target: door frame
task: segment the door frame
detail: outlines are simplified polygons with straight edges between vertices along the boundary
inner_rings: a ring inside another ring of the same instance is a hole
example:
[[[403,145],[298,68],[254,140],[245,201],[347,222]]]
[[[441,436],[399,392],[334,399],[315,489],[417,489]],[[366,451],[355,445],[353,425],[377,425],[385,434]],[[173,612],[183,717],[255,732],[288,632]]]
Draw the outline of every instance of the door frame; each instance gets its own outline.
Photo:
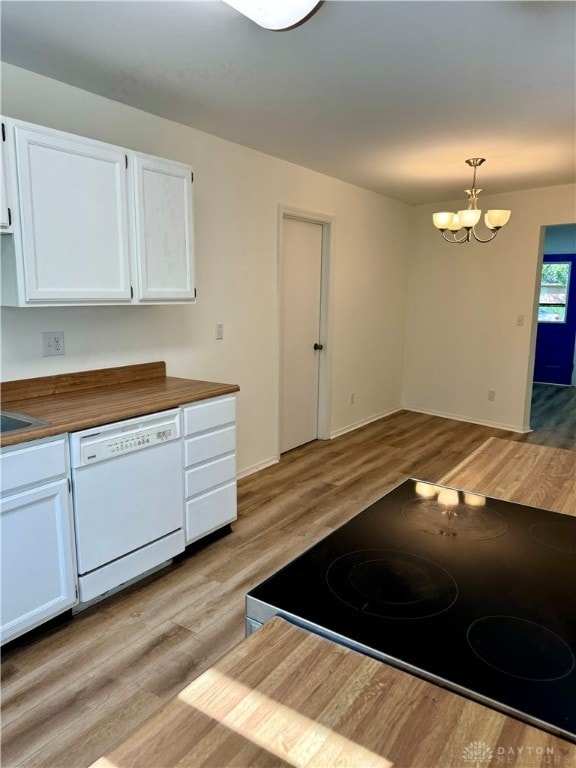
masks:
[[[325,346],[319,358],[318,408],[317,434],[319,439],[324,440],[330,439],[331,368],[332,354],[332,332],[331,321],[332,311],[334,234],[335,216],[297,208],[283,204],[278,204],[277,252],[277,317],[276,324],[277,346],[277,401],[276,405],[277,421],[277,445],[276,458],[280,459],[280,428],[281,368],[281,337],[282,291],[281,281],[283,252],[283,229],[284,219],[288,218],[322,225],[320,310],[320,342]]]
[[[567,299],[565,323],[566,327],[573,326],[576,312],[574,305],[576,301],[576,252],[572,251],[563,253],[547,252],[544,249],[540,266],[540,278],[538,283],[539,293],[541,285],[541,275],[544,264],[549,263],[562,263],[569,262],[571,266],[569,276],[569,280],[567,288]],[[539,294],[535,308],[536,318],[536,332],[534,360],[534,368],[532,377],[533,382],[537,382],[535,377],[537,359],[540,327],[539,320]],[[571,359],[573,366],[570,377],[570,383],[544,382],[538,382],[558,386],[574,386],[576,372],[574,368],[576,353],[576,338],[571,347]]]
[[[527,433],[532,431],[531,425],[532,413],[532,395],[534,380],[535,357],[538,325],[538,311],[542,268],[545,252],[546,254],[546,228],[558,225],[552,224],[544,224],[540,226],[538,249],[536,263],[536,275],[535,279],[532,309],[530,342],[526,373],[526,385],[524,401],[524,419],[522,432]],[[565,222],[572,225],[575,222]],[[551,256],[555,251],[550,251]],[[553,386],[565,386],[563,385],[550,385]]]

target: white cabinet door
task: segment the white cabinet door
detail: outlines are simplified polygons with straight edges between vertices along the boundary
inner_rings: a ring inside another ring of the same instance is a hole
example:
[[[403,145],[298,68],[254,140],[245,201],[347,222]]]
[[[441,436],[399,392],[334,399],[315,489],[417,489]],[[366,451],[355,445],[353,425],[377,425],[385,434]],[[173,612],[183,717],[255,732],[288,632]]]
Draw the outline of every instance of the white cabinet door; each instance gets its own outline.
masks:
[[[34,628],[77,604],[75,558],[70,497],[66,479],[3,498],[1,508],[1,639],[4,643]]]
[[[133,153],[133,167],[135,227],[135,258],[138,277],[138,300],[156,302],[193,300],[195,296],[192,212],[192,169],[186,165],[150,156]]]
[[[8,157],[6,142],[7,136],[5,123],[3,121],[1,126],[2,134],[1,162],[2,166],[0,173],[1,190],[0,219],[0,230],[3,232],[12,232],[10,190],[7,179],[8,171],[7,167]]]
[[[14,128],[26,290],[26,300],[30,303],[69,302],[74,303],[129,302],[131,297],[126,156],[122,149],[55,131],[16,124]]]

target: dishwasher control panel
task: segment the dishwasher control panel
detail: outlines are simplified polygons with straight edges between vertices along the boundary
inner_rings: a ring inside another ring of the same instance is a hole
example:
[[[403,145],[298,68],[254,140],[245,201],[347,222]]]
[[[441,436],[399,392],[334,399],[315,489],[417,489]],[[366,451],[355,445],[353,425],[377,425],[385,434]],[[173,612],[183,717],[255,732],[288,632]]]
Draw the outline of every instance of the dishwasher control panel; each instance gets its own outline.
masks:
[[[124,422],[120,422],[100,427],[98,431],[89,430],[71,435],[72,461],[73,466],[84,466],[150,448],[179,438],[181,433],[179,413],[176,411],[163,414],[155,414],[151,416]]]

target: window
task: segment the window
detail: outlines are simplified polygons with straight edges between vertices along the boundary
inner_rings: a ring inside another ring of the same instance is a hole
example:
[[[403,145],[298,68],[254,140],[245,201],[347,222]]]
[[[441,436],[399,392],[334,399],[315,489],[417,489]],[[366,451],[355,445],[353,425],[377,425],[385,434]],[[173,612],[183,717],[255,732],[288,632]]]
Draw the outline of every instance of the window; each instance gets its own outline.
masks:
[[[567,301],[571,262],[555,262],[553,263],[543,263],[542,270],[538,314],[538,322],[557,323],[566,323]]]

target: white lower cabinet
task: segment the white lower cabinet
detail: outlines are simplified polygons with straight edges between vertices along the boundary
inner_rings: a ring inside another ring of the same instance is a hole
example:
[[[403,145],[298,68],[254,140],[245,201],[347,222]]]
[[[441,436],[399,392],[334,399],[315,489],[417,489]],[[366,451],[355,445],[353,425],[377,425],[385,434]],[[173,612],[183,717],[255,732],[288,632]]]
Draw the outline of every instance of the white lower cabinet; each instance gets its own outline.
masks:
[[[1,643],[6,643],[71,608],[78,603],[72,509],[68,473],[68,452],[66,438],[60,438],[55,441],[44,443],[30,443],[2,454],[2,486],[3,496],[0,509],[1,555]]]
[[[235,395],[228,395],[218,398],[213,398],[183,407],[184,439],[185,528],[187,545],[233,522],[237,517],[235,422]]]

